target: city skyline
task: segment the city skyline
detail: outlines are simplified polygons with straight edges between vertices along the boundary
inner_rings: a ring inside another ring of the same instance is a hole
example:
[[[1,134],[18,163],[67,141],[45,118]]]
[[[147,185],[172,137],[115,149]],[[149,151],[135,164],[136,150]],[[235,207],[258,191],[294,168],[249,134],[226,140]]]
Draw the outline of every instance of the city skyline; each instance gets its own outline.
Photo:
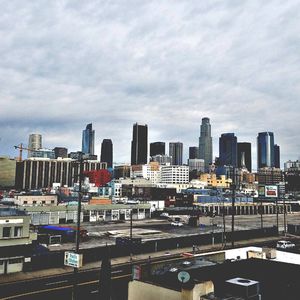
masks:
[[[276,134],[276,142],[280,147],[282,166],[284,161],[299,159],[300,139],[298,114],[300,110],[298,82],[300,77],[299,45],[297,29],[300,25],[299,3],[295,1],[262,3],[262,1],[194,3],[184,1],[175,3],[154,1],[138,4],[133,2],[99,5],[99,1],[64,3],[54,0],[46,6],[41,3],[11,1],[3,6],[0,15],[6,20],[1,28],[0,99],[0,155],[18,156],[13,146],[22,143],[27,144],[29,133],[40,133],[43,137],[43,145],[48,148],[66,147],[71,151],[81,150],[81,132],[84,125],[92,121],[95,132],[95,152],[99,157],[102,138],[111,138],[114,142],[114,154],[118,162],[130,162],[131,125],[135,122],[147,123],[149,127],[148,142],[163,141],[167,143],[179,140],[184,144],[184,162],[188,158],[188,146],[198,146],[200,120],[206,116],[212,121],[213,157],[218,155],[218,138],[224,132],[234,132],[240,142],[250,142],[252,146],[252,162],[256,161],[256,136],[258,132],[271,131]]]
[[[213,163],[216,158],[222,159],[220,155],[220,142],[223,137],[233,135],[236,140],[237,144],[235,156],[236,156],[236,166],[240,165],[240,160],[238,146],[243,144],[249,144],[250,148],[248,155],[247,153],[245,158],[250,167],[253,161],[255,166],[255,162],[253,157],[257,158],[258,153],[253,153],[251,150],[252,146],[257,149],[256,147],[247,141],[243,141],[241,142],[238,136],[235,136],[235,133],[221,133],[217,139],[218,145],[218,153],[213,156]],[[148,137],[149,133],[147,124],[134,123],[132,132],[135,137],[137,133],[135,128],[139,127],[143,128],[144,126],[146,129],[146,140],[142,143],[146,144],[143,147],[147,153],[147,155],[143,154],[143,157],[147,157],[147,162],[151,161],[151,147],[158,144],[161,148],[161,143],[165,147],[166,142],[149,141],[147,137]],[[198,147],[187,145],[181,142],[169,142],[169,149],[171,144],[181,144],[180,156],[183,158],[181,160],[183,165],[188,164],[189,155],[191,154],[191,148],[199,149]],[[117,165],[119,163],[132,164],[128,160],[123,162],[117,162],[111,158],[111,162]],[[284,163],[289,160],[284,161],[281,156],[280,150],[277,149],[280,162]],[[99,161],[103,161],[101,159],[102,151],[94,153],[97,155]],[[101,141],[99,141],[101,149],[104,141],[110,141],[111,144],[111,139],[103,139],[101,143]],[[42,138],[42,134],[36,133],[35,134],[31,134],[31,136],[36,135]],[[274,144],[274,152],[276,147],[280,149],[280,145]],[[93,138],[94,140],[96,132],[93,129]],[[131,149],[132,151],[133,140],[131,140]],[[278,167],[275,164],[275,155],[274,158],[274,167]],[[91,128],[92,124],[88,124],[87,127]],[[258,136],[266,132],[259,132]],[[257,147],[258,137],[256,137],[256,145]],[[60,147],[54,147],[53,151],[57,148],[62,148]],[[81,152],[78,148],[75,152]],[[69,154],[74,151],[68,151]],[[227,153],[231,155],[233,153],[229,152]],[[212,136],[213,141],[215,136]],[[26,146],[24,143],[22,147]],[[147,150],[145,147],[147,143]],[[273,132],[271,132],[271,133],[273,137]],[[258,170],[255,167],[254,170]],[[97,145],[94,147],[97,148]],[[62,149],[69,150],[64,148]],[[274,142],[274,136],[273,139]]]

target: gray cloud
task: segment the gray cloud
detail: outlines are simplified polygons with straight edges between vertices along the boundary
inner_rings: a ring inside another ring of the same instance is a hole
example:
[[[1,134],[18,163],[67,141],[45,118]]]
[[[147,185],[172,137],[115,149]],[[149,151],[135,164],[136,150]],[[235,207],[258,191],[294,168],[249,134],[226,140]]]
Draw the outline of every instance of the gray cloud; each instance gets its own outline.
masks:
[[[132,124],[136,121],[149,124],[149,141],[183,141],[186,155],[188,146],[197,145],[201,118],[208,115],[211,119],[214,141],[214,153],[218,154],[218,138],[222,132],[235,132],[239,140],[252,142],[254,155],[257,133],[261,131],[274,131],[276,142],[282,147],[282,160],[298,158],[300,145],[299,130],[300,61],[299,57],[300,43],[298,31],[300,24],[300,9],[298,1],[201,1],[28,1],[1,1],[0,24],[0,106],[0,154],[17,155],[11,146],[22,142],[27,143],[28,135],[33,132],[43,133],[44,147],[65,146],[74,151],[81,148],[81,133],[87,122],[92,122],[96,130],[97,151],[100,152],[100,139],[113,138],[116,161],[129,161]]]

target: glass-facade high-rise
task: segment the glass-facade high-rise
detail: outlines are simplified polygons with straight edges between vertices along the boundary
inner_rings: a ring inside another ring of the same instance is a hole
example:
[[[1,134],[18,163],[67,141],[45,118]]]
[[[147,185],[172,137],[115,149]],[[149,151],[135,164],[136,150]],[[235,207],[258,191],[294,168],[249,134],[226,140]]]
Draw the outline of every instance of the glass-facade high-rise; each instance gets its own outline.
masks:
[[[219,139],[219,157],[220,165],[225,165],[230,166],[237,167],[237,137],[233,134],[235,133],[223,133]]]
[[[274,146],[274,164],[275,168],[280,168],[280,146],[276,144]]]
[[[197,147],[189,147],[189,159],[198,159],[199,157],[199,148]]]
[[[151,158],[152,156],[161,155],[165,155],[165,143],[163,142],[152,142],[154,143],[150,143],[150,154]]]
[[[251,143],[245,142],[240,142],[242,143],[237,143],[237,166],[240,168],[247,168],[247,169],[250,173],[252,170],[252,164],[251,147]]]
[[[113,145],[111,139],[103,139],[101,146],[101,156],[100,161],[102,162],[106,162],[108,168],[112,168],[113,162]]]
[[[85,130],[83,130],[82,137],[82,152],[85,154],[89,154],[94,155],[94,142],[95,132],[92,128],[92,123],[89,124],[88,123]]]
[[[137,123],[136,122],[133,126],[133,136],[131,144],[131,165],[143,164],[147,164],[147,160],[148,136],[148,128],[146,124],[145,125],[141,125]]]
[[[202,123],[200,127],[199,148],[199,157],[200,159],[204,159],[205,165],[205,170],[207,171],[209,170],[209,166],[212,162],[212,151],[213,153],[212,141],[211,130],[210,119],[206,117],[202,119]]]
[[[64,147],[55,147],[53,150],[55,154],[55,158],[61,157],[62,158],[67,158],[68,156],[68,149]]]
[[[42,135],[40,134],[30,134],[29,137],[28,145],[28,149],[31,149],[29,150],[28,151],[28,157],[32,157],[32,152],[36,150],[38,150],[42,148]]]
[[[259,169],[265,167],[273,167],[275,166],[274,155],[274,136],[273,132],[260,132],[262,133],[258,133],[257,142],[257,168]]]
[[[170,142],[169,145],[169,155],[171,158],[172,165],[182,165],[183,155],[183,143],[179,142]]]

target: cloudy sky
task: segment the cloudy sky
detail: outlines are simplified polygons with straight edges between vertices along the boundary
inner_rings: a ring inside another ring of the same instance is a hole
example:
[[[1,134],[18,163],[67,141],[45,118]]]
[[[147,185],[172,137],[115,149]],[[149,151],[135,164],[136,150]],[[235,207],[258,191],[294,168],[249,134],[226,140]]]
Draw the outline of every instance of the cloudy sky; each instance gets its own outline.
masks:
[[[274,131],[275,140],[281,147],[282,161],[300,158],[300,6],[299,1],[224,0],[216,1],[120,1],[104,1],[6,0],[0,2],[0,154],[18,156],[13,146],[22,142],[27,145],[29,133],[42,133],[44,147],[66,146],[70,151],[81,150],[81,134],[87,123],[92,122],[96,133],[96,154],[100,153],[100,143],[103,138],[112,138],[114,145],[114,161],[119,162],[129,162],[133,122],[148,123],[150,141],[182,141],[186,157],[189,147],[198,145],[199,129],[202,117],[210,117],[214,142],[214,156],[218,155],[218,137],[225,132],[235,132],[239,141],[253,142],[253,165],[256,166],[256,135],[262,131]]]

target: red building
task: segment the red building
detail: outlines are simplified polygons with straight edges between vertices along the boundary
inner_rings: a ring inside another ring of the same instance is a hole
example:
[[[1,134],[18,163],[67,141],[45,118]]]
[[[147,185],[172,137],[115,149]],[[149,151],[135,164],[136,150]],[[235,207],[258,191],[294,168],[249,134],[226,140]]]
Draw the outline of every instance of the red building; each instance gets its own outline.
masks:
[[[105,186],[107,183],[111,181],[111,174],[108,170],[104,169],[102,169],[98,170],[86,171],[83,174],[89,178],[90,183],[94,183],[97,187]]]

